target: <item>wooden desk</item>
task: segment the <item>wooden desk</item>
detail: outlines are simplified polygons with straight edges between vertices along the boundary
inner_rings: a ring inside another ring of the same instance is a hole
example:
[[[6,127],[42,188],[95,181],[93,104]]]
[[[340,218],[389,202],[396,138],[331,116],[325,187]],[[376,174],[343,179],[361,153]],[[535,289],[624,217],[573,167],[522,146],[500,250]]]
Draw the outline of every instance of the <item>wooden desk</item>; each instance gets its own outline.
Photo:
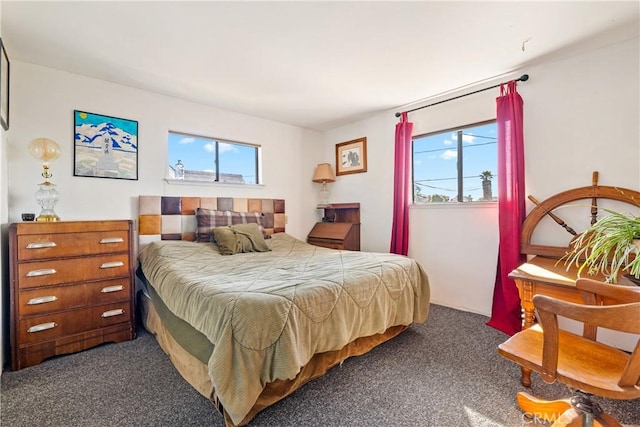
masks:
[[[530,327],[535,321],[533,298],[534,294],[542,294],[572,302],[583,303],[581,295],[576,288],[577,268],[572,264],[568,270],[563,260],[557,260],[567,253],[569,246],[540,244],[531,242],[538,223],[549,215],[557,223],[571,233],[575,233],[563,220],[553,214],[554,210],[565,205],[589,206],[592,222],[597,219],[598,212],[597,203],[598,199],[613,200],[640,208],[640,192],[626,188],[598,185],[598,171],[593,171],[591,186],[573,188],[555,194],[540,203],[530,196],[530,200],[536,205],[529,213],[522,224],[521,241],[521,253],[533,256],[528,262],[521,265],[510,273],[509,277],[514,279],[519,292],[523,317],[522,322],[523,329]],[[522,369],[522,384],[528,387],[531,383],[529,371]],[[583,270],[583,277],[589,277],[598,280],[604,280],[603,276],[588,276]],[[623,284],[623,278],[619,278],[618,283]],[[636,286],[625,279],[628,285]],[[605,299],[602,303],[611,303]]]
[[[341,250],[345,250],[360,251],[360,224],[349,223],[327,222],[317,222],[308,235],[307,242],[312,245]]]
[[[533,304],[533,295],[541,294],[576,303],[584,303],[581,294],[575,286],[578,268],[574,265],[569,266],[568,271],[564,261],[555,258],[540,256],[535,256],[511,272],[508,276],[514,280],[518,289],[521,302],[522,314],[522,329],[526,329],[535,323],[535,308]],[[531,386],[530,369],[522,368],[521,382],[526,387]],[[637,287],[640,293],[640,288],[624,277],[619,277],[617,284]],[[600,274],[593,276],[588,275],[583,271],[582,276],[597,280],[604,281],[604,276]],[[597,299],[598,303],[605,304],[617,303],[609,298]]]
[[[345,250],[360,251],[360,203],[336,203],[327,205],[320,205],[316,208],[323,210],[323,217],[328,219],[332,222],[317,222],[308,235],[307,242],[313,245],[341,250]]]
[[[535,309],[533,303],[533,295],[541,294],[576,303],[583,303],[582,296],[576,288],[575,283],[577,276],[577,268],[574,264],[567,270],[564,260],[540,256],[535,256],[511,272],[508,276],[514,280],[518,289],[521,302],[522,314],[522,329],[526,329],[535,323]],[[528,388],[531,384],[530,370],[522,368],[521,383]],[[587,276],[597,280],[604,280],[604,276]]]

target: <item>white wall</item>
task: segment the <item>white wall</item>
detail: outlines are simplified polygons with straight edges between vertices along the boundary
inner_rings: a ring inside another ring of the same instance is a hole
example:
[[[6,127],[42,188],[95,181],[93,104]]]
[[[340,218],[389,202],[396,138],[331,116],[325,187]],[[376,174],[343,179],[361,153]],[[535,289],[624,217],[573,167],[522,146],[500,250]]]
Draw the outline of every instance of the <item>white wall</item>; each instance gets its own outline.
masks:
[[[292,126],[235,113],[107,82],[17,61],[12,61],[12,83],[11,128],[7,135],[9,166],[9,222],[19,221],[21,212],[40,212],[33,196],[41,179],[41,163],[28,155],[27,146],[35,137],[46,137],[58,141],[62,154],[52,165],[53,179],[61,198],[54,211],[64,220],[119,219],[135,219],[137,215],[137,196],[141,194],[255,197],[260,198],[285,198],[288,219],[287,230],[296,237],[303,238],[315,219],[311,193],[315,188],[311,180],[320,134]],[[221,184],[208,186],[170,185],[164,180],[167,162],[167,134],[169,130],[253,143],[263,146],[263,186],[245,187]],[[139,122],[138,181],[73,176],[73,109],[135,120]]]
[[[531,80],[519,84],[518,89],[524,100],[526,194],[541,200],[566,189],[590,185],[593,170],[600,171],[600,185],[613,185],[635,189],[640,187],[639,41],[634,39],[580,55],[515,71],[506,77],[425,101],[424,105],[514,78],[526,72]],[[409,254],[424,266],[431,280],[432,302],[486,315],[490,315],[498,247],[497,208],[470,204],[466,206],[439,206],[413,207],[410,211],[410,237]],[[363,136],[368,138],[368,172],[338,177],[331,188],[332,202],[360,202],[362,206],[362,250],[389,252],[393,198],[393,158],[395,110],[383,114],[324,133],[323,160],[334,162],[335,144]],[[414,135],[495,118],[495,99],[499,92],[495,89],[411,113],[409,117],[414,124]],[[570,236],[549,219],[534,237],[552,244],[567,244]],[[578,229],[589,220],[589,210],[582,205],[562,211],[563,218]],[[529,210],[534,206],[527,201]]]

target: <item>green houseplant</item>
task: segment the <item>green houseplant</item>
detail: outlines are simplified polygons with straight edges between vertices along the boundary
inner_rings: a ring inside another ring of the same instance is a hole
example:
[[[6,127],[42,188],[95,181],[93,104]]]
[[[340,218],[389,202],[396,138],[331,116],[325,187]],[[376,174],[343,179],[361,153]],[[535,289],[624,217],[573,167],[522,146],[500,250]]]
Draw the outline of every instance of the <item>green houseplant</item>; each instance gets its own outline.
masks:
[[[588,228],[572,242],[570,249],[565,256],[566,264],[575,264],[578,268],[578,275],[586,268],[590,276],[599,273],[604,275],[607,283],[616,283],[619,274],[627,273],[636,279],[640,279],[640,216],[635,216],[605,209],[608,214],[593,224]]]

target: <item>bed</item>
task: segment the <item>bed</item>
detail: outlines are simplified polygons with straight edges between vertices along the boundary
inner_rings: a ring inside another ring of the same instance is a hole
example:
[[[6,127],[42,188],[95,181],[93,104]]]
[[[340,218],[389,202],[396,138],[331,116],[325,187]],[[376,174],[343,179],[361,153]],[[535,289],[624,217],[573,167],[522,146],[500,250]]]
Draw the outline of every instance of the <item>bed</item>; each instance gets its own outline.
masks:
[[[211,400],[222,414],[227,426],[246,425],[260,411],[291,393],[308,381],[324,374],[328,369],[349,357],[364,354],[376,346],[396,336],[412,324],[424,322],[428,314],[430,294],[427,275],[417,262],[409,258],[392,254],[342,251],[312,246],[285,233],[284,200],[258,199],[139,196],[139,258],[138,276],[142,285],[139,301],[144,327],[153,334],[183,377],[199,392]],[[247,242],[242,250],[229,255],[224,238],[231,230]]]

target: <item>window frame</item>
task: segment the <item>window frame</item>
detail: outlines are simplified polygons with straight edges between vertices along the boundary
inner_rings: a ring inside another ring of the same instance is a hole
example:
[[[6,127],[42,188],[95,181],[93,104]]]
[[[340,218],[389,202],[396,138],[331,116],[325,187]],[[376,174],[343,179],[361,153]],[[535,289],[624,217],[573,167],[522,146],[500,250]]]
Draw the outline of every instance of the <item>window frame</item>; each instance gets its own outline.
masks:
[[[190,180],[185,178],[179,179],[170,177],[168,171],[164,179],[169,183],[174,184],[205,185],[228,185],[244,187],[249,186],[263,186],[261,171],[262,146],[258,144],[236,141],[224,138],[219,138],[191,133],[172,130],[168,130],[167,135],[167,144],[169,144],[169,138],[171,134],[183,137],[190,137],[209,141],[215,145],[214,155],[215,175],[213,181]],[[220,172],[220,157],[219,144],[224,143],[232,145],[248,147],[255,149],[254,162],[255,183],[220,181],[220,174],[225,172]],[[170,164],[167,154],[166,168],[171,168],[174,166]]]
[[[456,126],[412,136],[411,143],[411,200],[413,206],[459,205],[482,204],[497,204],[499,194],[496,200],[485,200],[465,201],[459,199],[465,199],[462,195],[461,186],[463,182],[464,154],[459,145],[456,146],[458,153],[456,161],[456,184],[458,189],[458,193],[453,201],[431,202],[416,202],[415,179],[414,144],[416,139],[453,132],[462,131],[465,129],[492,124],[496,124],[497,131],[497,118],[470,123]],[[463,168],[459,167],[460,161],[463,161]],[[496,162],[497,160],[497,150],[496,152]],[[496,144],[497,142],[497,133],[496,135]],[[497,178],[497,170],[495,175]]]

